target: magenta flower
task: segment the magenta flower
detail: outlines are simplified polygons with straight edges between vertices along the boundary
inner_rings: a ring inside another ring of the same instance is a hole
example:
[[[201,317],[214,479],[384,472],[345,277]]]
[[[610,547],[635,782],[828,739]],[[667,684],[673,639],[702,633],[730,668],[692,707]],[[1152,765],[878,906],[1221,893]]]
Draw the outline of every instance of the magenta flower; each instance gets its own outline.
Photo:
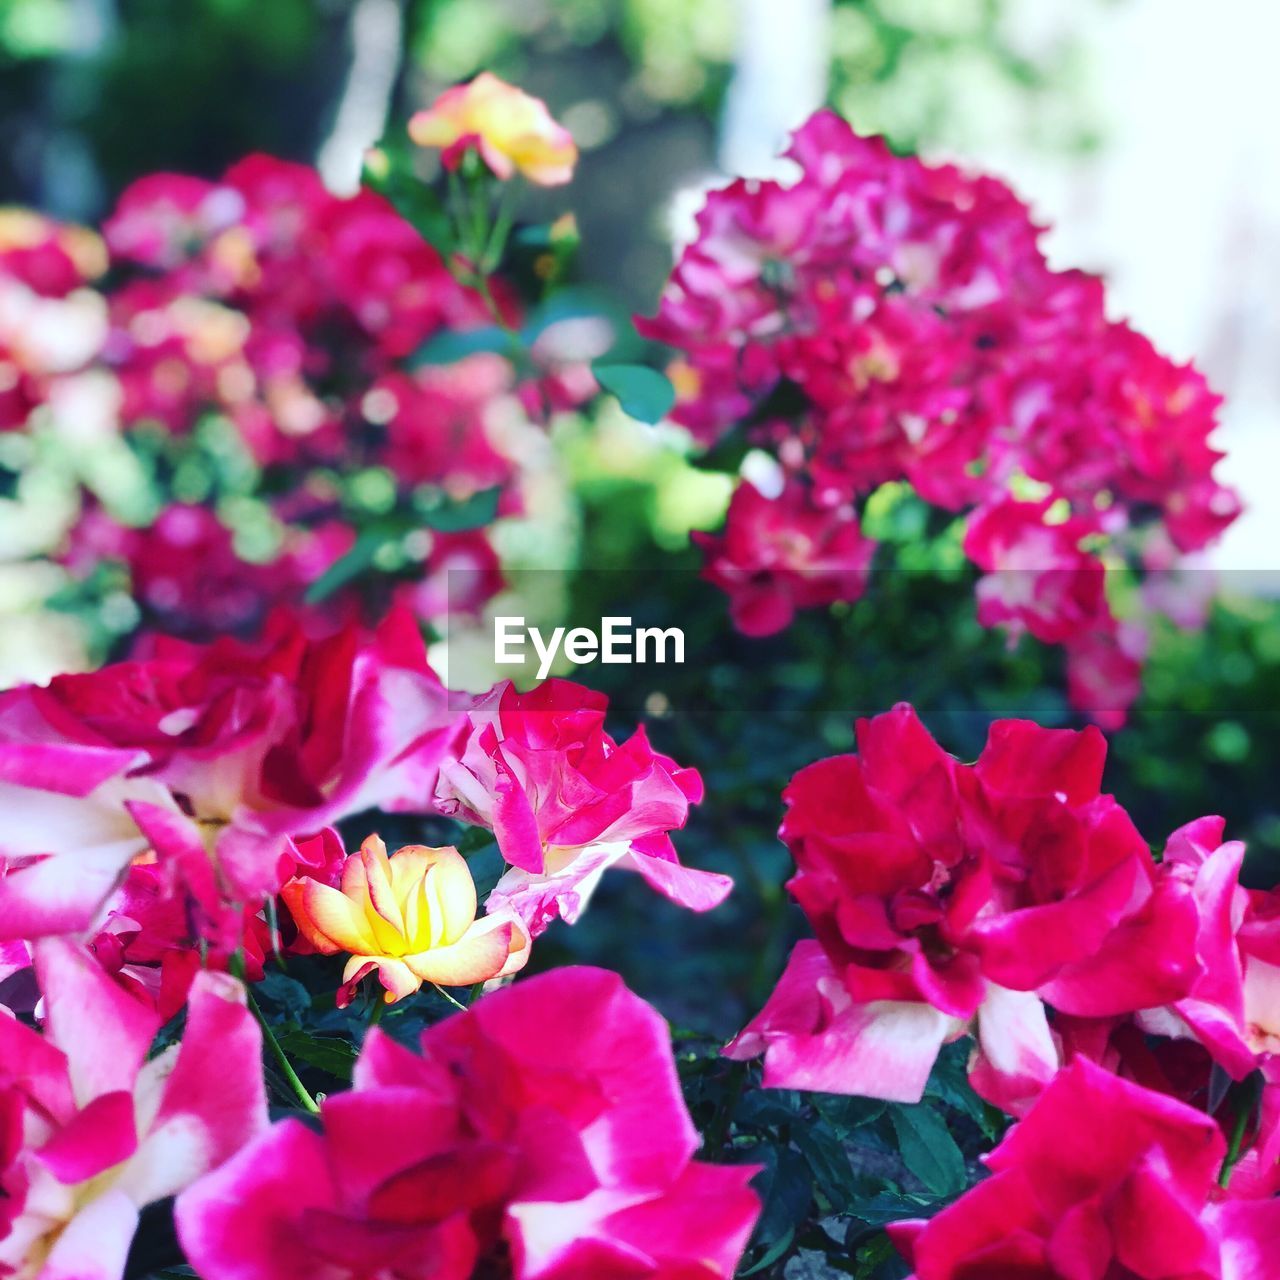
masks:
[[[36,944],[35,964],[43,997],[44,1037],[0,1010],[0,1273],[29,1280],[120,1280],[141,1208],[171,1196],[223,1162],[267,1124],[267,1111],[260,1061],[262,1040],[239,983],[226,975],[201,973],[192,987],[183,1040],[149,1061],[146,1056],[161,1019],[117,986],[86,952],[58,938]]]
[[[783,796],[789,808],[780,831],[798,866],[788,888],[813,925],[818,941],[799,944],[769,1004],[725,1051],[736,1058],[765,1054],[765,1084],[918,1101],[941,1044],[971,1030],[979,1043],[972,1081],[983,1095],[1012,1111],[1039,1092],[1060,1064],[1044,1006],[1089,1018],[1127,1013],[1185,997],[1195,980],[1197,912],[1189,889],[1157,876],[1146,844],[1114,799],[1099,792],[1106,745],[1098,731],[1047,730],[1027,721],[997,721],[976,764],[963,765],[942,751],[907,705],[857,725],[859,754],[826,759],[799,771]]]
[[[1030,1112],[985,1161],[992,1174],[928,1222],[896,1223],[889,1231],[914,1269],[914,1280],[977,1280],[981,1278],[1142,1277],[1146,1280],[1259,1280],[1274,1274],[1274,1242],[1280,1232],[1280,1199],[1222,1199],[1216,1181],[1227,1145],[1212,1118],[1173,1099],[1122,1080],[1083,1060],[1062,1071]]]
[[[1055,645],[1070,640],[1071,700],[1101,723],[1120,723],[1137,690],[1141,654],[1111,618],[1101,591],[1103,560],[1137,563],[1155,538],[1184,553],[1208,546],[1240,513],[1239,498],[1215,479],[1218,399],[1195,368],[1175,364],[1129,327],[1109,320],[1102,282],[1082,273],[1050,268],[1029,210],[1003,182],[894,153],[882,139],[860,137],[838,116],[822,110],[799,128],[787,153],[799,174],[784,182],[739,180],[710,194],[652,318],[638,322],[642,332],[679,350],[670,372],[678,396],[672,416],[707,446],[737,427],[747,442],[772,453],[785,473],[787,489],[808,490],[822,511],[845,509],[851,530],[862,505],[885,483],[906,484],[927,503],[949,513],[979,512],[965,547],[980,565],[1006,578],[979,588],[983,621],[1010,624]],[[744,511],[731,508],[723,537],[706,540],[708,576],[729,593],[736,625],[752,635],[778,629],[790,620],[776,595],[760,608],[742,584]],[[1008,592],[1008,568],[1033,570],[1015,598]],[[1060,508],[1062,518],[1046,532],[1028,519]],[[850,595],[816,595],[790,603],[800,609]],[[1044,506],[1012,501],[1029,488]]]
[[[652,750],[642,727],[620,745],[603,729],[607,698],[571,682],[552,678],[525,695],[505,681],[477,701],[469,715],[471,728],[460,751],[442,763],[436,800],[441,811],[494,830],[501,853],[511,867],[490,896],[487,909],[511,908],[523,917],[535,937],[556,917],[572,923],[585,907],[604,870],[615,865],[635,870],[660,893],[693,910],[707,910],[722,901],[733,884],[727,876],[684,867],[678,861],[668,832],[684,825],[690,805],[703,797],[699,774]]]
[[[294,851],[288,837],[313,832],[342,816],[375,806],[427,809],[439,762],[458,725],[445,691],[428,667],[417,626],[404,614],[394,614],[372,635],[353,628],[322,642],[309,642],[296,622],[281,615],[262,643],[220,642],[204,647],[157,639],[150,656],[0,695],[0,790],[14,814],[0,839],[0,936],[26,938],[87,929],[135,857],[149,851],[198,906],[213,933],[230,927],[239,943],[239,903],[256,905],[294,873]]]
[[[693,538],[708,556],[702,575],[727,593],[734,625],[747,635],[765,635],[780,631],[791,623],[797,610],[862,596],[876,544],[863,535],[851,507],[820,508],[798,484],[787,488],[775,498],[768,498],[746,479],[739,484],[731,500],[722,535],[694,533]]]
[[[292,1120],[278,1123],[227,1164],[180,1195],[175,1215],[186,1256],[205,1280],[352,1280],[391,1273],[405,1280],[466,1280],[492,1271],[519,1280],[616,1280],[639,1275],[731,1277],[760,1209],[746,1182],[755,1170],[694,1161],[698,1140],[680,1095],[667,1028],[659,1016],[609,972],[570,967],[516,984],[423,1033],[420,1056],[372,1030],[357,1063],[353,1090],[324,1100],[321,1133]]]

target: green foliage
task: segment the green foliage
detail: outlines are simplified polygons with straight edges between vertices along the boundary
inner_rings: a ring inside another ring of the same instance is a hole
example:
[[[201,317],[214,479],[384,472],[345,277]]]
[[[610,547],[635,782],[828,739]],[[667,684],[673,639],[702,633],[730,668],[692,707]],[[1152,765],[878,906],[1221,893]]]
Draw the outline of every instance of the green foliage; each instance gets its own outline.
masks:
[[[593,366],[593,371],[602,388],[616,397],[624,411],[641,422],[655,424],[661,421],[671,409],[675,400],[675,392],[670,382],[662,373],[642,365],[629,365],[597,362]]]

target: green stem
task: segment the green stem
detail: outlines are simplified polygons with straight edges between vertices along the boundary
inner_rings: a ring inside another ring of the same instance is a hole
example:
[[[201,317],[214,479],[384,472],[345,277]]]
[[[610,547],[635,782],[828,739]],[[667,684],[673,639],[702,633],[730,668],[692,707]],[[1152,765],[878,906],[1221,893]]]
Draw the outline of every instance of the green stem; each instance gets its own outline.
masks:
[[[504,184],[493,225],[478,265],[479,272],[486,277],[496,270],[500,262],[514,222],[517,200],[515,191],[517,183],[514,179]]]
[[[271,1051],[287,1081],[304,1109],[313,1114],[319,1114],[320,1107],[301,1081],[253,997],[246,989],[248,1007],[257,1019],[262,1030],[265,1042]]]
[[[381,1020],[388,1006],[386,1002],[379,993],[375,993],[373,1005],[370,1014],[368,1022],[369,1027],[377,1026]]]
[[[447,1001],[461,1011],[466,1011],[467,1006],[461,1003],[438,984],[432,983],[435,990]]]
[[[285,1078],[304,1109],[313,1114],[319,1114],[320,1107],[301,1081],[257,1003],[245,979],[243,957],[238,952],[228,961],[228,968],[244,984],[247,1006],[259,1024],[265,1043],[275,1058]]]
[[[1251,1106],[1246,1099],[1240,1099],[1230,1140],[1229,1147],[1218,1177],[1219,1186],[1225,1190],[1228,1186],[1233,1169],[1240,1159]]]
[[[468,1001],[468,1006],[472,1005],[483,995],[484,981],[480,981],[472,985],[469,992]]]
[[[279,967],[283,972],[287,972],[287,964],[281,949],[281,938],[279,928],[277,902],[274,897],[268,897],[265,906],[265,914],[270,936],[273,955]]]

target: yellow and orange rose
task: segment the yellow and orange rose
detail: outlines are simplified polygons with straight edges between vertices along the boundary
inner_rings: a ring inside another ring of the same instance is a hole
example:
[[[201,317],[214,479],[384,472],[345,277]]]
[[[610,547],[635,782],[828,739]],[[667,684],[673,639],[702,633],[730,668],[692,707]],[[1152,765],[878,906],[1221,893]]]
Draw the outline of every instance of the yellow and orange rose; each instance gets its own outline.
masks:
[[[338,998],[339,1007],[349,1004],[357,984],[375,970],[390,1004],[414,993],[426,982],[446,986],[464,986],[513,973],[523,967],[529,957],[529,932],[513,912],[499,912],[477,919],[477,896],[473,879],[464,858],[453,847],[404,846],[389,856],[381,839],[373,835],[345,862],[338,888],[310,878],[297,878],[285,885],[281,895],[301,933],[321,954],[350,953]]]

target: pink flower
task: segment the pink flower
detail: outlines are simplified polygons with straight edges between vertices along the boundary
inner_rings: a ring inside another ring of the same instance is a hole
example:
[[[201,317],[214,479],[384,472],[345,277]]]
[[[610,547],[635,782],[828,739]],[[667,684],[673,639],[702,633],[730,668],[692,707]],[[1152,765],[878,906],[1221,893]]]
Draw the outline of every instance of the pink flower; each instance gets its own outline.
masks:
[[[198,639],[230,633],[242,635],[257,632],[271,611],[279,605],[301,605],[306,590],[333,561],[349,550],[355,534],[348,526],[332,525],[315,530],[298,527],[290,529],[279,555],[268,563],[247,561],[237,552],[232,532],[209,507],[175,502],[164,509],[149,527],[123,527],[99,509],[86,510],[71,532],[63,558],[77,575],[89,576],[110,558],[122,561],[129,571],[130,589],[149,626],[164,633]]]
[[[162,1020],[169,1020],[186,1004],[192,983],[203,968],[225,973],[233,954],[240,952],[247,981],[255,982],[263,978],[263,964],[271,945],[270,929],[255,909],[243,911],[238,935],[231,920],[227,922],[228,937],[210,944],[202,934],[185,895],[175,891],[174,876],[157,862],[138,861],[129,867],[121,887],[109,898],[102,923],[87,945],[101,966],[137,998],[153,1005]]]
[[[1068,641],[1066,648],[1068,694],[1071,702],[1101,727],[1110,730],[1122,729],[1128,717],[1129,709],[1141,690],[1141,675],[1148,644],[1146,627],[1138,623],[1127,621],[1084,632]]]
[[[511,682],[503,682],[477,701],[469,713],[470,729],[460,752],[442,763],[436,799],[441,812],[493,829],[501,853],[511,867],[488,898],[488,911],[509,907],[522,917],[535,937],[555,918],[575,922],[608,866],[630,867],[662,894],[693,910],[707,910],[722,901],[732,887],[729,877],[681,866],[668,833],[684,825],[690,805],[703,797],[699,774],[652,750],[642,727],[620,745],[603,729],[607,698],[571,682],[552,678],[525,695],[517,693]]]
[[[184,263],[210,239],[239,221],[244,212],[244,201],[238,194],[202,179],[172,173],[153,173],[134,182],[125,190],[104,226],[104,235],[114,258],[158,269],[171,269]]]
[[[45,939],[36,945],[36,967],[45,1002],[44,1037],[0,1011],[0,1272],[25,1280],[119,1280],[142,1207],[174,1195],[231,1156],[267,1124],[266,1100],[260,1064],[261,1034],[245,1006],[243,987],[227,975],[201,973],[192,988],[183,1040],[149,1061],[146,1056],[161,1019],[121,990],[85,952],[60,939]]]
[[[503,588],[504,580],[498,555],[482,529],[453,532],[433,532],[421,579],[415,582],[402,584],[395,593],[397,601],[422,621],[437,621],[460,617],[479,617],[484,605]]]
[[[849,507],[823,508],[816,506],[803,486],[791,484],[776,498],[770,499],[744,479],[734,492],[721,535],[694,533],[693,538],[707,556],[703,576],[729,594],[733,624],[746,635],[766,635],[785,629],[799,609],[858,599],[864,591],[876,544],[862,535],[856,518]]]
[[[103,243],[96,233],[84,227],[56,221],[32,210],[15,207],[0,208],[0,279],[18,282],[37,295],[47,298],[62,298],[89,281],[94,280],[106,270],[107,262]]]
[[[1242,1079],[1280,1054],[1280,892],[1264,893],[1245,889],[1238,880],[1246,848],[1240,841],[1223,842],[1224,820],[1207,816],[1178,829],[1169,839],[1160,868],[1162,878],[1189,889],[1200,915],[1196,947],[1203,969],[1186,997],[1166,1007],[1139,1012],[1138,1022],[1148,1033],[1197,1039],[1233,1078]]]
[[[502,451],[488,411],[498,397],[508,390],[511,380],[511,367],[498,356],[481,354],[443,368],[427,368],[412,376],[397,371],[380,380],[365,397],[366,412],[386,427],[386,462],[405,484],[432,484],[447,488],[455,497],[465,498],[473,492],[509,482],[514,472],[512,460]]]
[[[789,808],[780,831],[797,864],[788,888],[813,925],[818,941],[798,946],[773,998],[725,1052],[742,1059],[765,1053],[765,1084],[918,1101],[941,1044],[972,1029],[978,1041],[973,1080],[980,1093],[1012,1110],[1039,1091],[1059,1066],[1044,1007],[1099,1018],[1185,997],[1197,971],[1194,943],[1198,915],[1187,889],[1158,879],[1146,844],[1113,798],[1099,793],[1106,745],[1098,731],[1047,730],[1026,721],[997,721],[976,764],[963,765],[942,751],[907,704],[857,726],[859,755],[826,759],[799,771],[783,796]]]
[[[205,647],[157,639],[151,656],[0,695],[0,790],[15,814],[0,840],[4,868],[0,881],[1,936],[33,937],[88,928],[135,857],[149,849],[216,930],[226,927],[238,938],[240,904],[257,905],[295,871],[289,836],[309,833],[347,814],[377,806],[387,809],[429,808],[439,762],[459,723],[444,690],[428,666],[416,623],[397,612],[371,635],[352,627],[328,640],[309,642],[294,619],[281,615],[260,644],[224,640]]]
[[[889,1232],[914,1269],[914,1280],[972,1280],[999,1276],[1037,1278],[1139,1276],[1149,1280],[1258,1280],[1274,1274],[1274,1241],[1280,1230],[1280,1200],[1218,1200],[1216,1180],[1227,1146],[1212,1118],[1177,1101],[1122,1080],[1083,1060],[1061,1072],[1026,1118],[1016,1124],[986,1162],[993,1174],[928,1222],[898,1222]]]
[[[1083,540],[1098,533],[1097,526],[1082,518],[1069,516],[1055,522],[1051,520],[1053,498],[1033,503],[1006,499],[978,510],[967,524],[964,552],[988,574],[977,584],[978,620],[985,626],[1004,624],[1014,636],[1025,630],[1048,643],[1064,643],[1084,630],[1110,625],[1111,617],[1105,597],[1105,571],[1099,558],[1080,547]]]
[[[354,1089],[324,1100],[322,1133],[290,1120],[276,1125],[225,1166],[180,1195],[175,1214],[186,1257],[206,1280],[350,1280],[390,1273],[407,1280],[467,1280],[492,1268],[517,1280],[610,1280],[639,1275],[731,1277],[760,1207],[746,1185],[751,1167],[721,1167],[692,1160],[699,1142],[681,1098],[665,1023],[611,973],[568,967],[483,997],[476,1006],[424,1032],[420,1057],[373,1030],[356,1065]]]

